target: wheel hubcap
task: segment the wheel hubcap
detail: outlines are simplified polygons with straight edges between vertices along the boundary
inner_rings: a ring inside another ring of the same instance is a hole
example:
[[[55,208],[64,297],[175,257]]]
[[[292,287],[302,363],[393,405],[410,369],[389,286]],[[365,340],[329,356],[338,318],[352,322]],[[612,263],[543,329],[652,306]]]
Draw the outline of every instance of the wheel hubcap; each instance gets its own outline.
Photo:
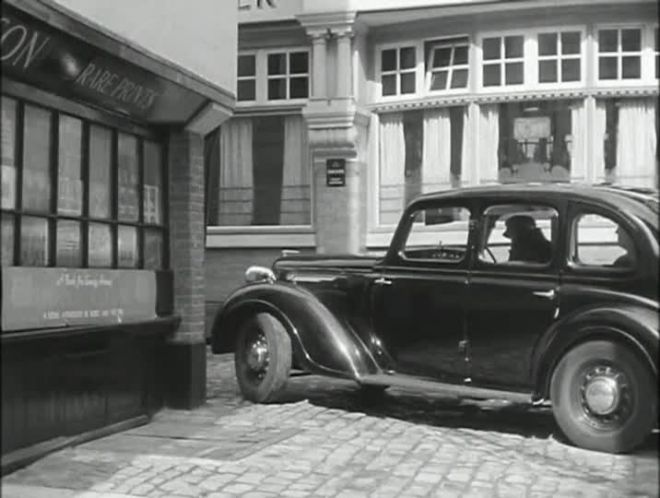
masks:
[[[632,403],[632,394],[625,374],[614,366],[608,365],[595,365],[584,371],[580,388],[581,402],[589,423],[596,428],[603,429],[621,426],[629,416]]]
[[[585,390],[585,400],[589,409],[597,415],[607,415],[615,411],[619,401],[620,395],[620,390],[617,381],[609,377],[599,376],[588,381]]]
[[[246,345],[245,354],[245,363],[247,367],[249,377],[256,382],[260,382],[266,374],[268,368],[270,356],[266,339],[262,332],[256,332],[250,339]]]

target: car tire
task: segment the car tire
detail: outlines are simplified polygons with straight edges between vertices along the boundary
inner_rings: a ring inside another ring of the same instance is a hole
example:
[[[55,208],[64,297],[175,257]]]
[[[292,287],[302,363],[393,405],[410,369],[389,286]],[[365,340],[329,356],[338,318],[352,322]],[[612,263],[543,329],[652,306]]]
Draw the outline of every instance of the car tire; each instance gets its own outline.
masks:
[[[292,359],[292,351],[290,337],[281,322],[268,313],[258,313],[242,323],[237,335],[235,351],[235,371],[240,390],[246,399],[254,402],[263,403],[275,401],[284,390],[291,369]]]
[[[646,439],[656,423],[657,401],[654,376],[643,360],[628,347],[620,343],[606,340],[595,340],[580,344],[570,350],[561,358],[552,374],[550,393],[554,416],[562,432],[573,444],[586,449],[614,453],[622,453],[631,451]]]

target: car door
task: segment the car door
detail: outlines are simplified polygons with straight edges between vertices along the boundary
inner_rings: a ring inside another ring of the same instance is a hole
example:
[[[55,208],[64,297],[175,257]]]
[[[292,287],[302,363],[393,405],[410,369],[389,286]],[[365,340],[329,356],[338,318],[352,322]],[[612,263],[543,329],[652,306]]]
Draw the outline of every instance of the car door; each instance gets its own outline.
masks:
[[[373,326],[394,361],[398,373],[424,377],[447,382],[462,382],[466,373],[465,355],[463,350],[470,228],[470,208],[465,204],[442,203],[422,206],[409,212],[386,258],[378,269],[380,276],[374,283],[372,291]]]
[[[478,386],[522,390],[530,386],[530,359],[536,342],[558,317],[558,263],[560,243],[560,220],[561,206],[546,202],[508,200],[483,205],[475,249],[475,255],[469,277],[467,320],[467,345],[469,349],[469,374],[472,384]],[[545,239],[546,250],[535,249],[539,242],[530,245],[543,256],[534,258],[529,250],[521,251],[511,232],[521,219],[527,219],[527,229],[536,230],[537,236],[534,240]]]

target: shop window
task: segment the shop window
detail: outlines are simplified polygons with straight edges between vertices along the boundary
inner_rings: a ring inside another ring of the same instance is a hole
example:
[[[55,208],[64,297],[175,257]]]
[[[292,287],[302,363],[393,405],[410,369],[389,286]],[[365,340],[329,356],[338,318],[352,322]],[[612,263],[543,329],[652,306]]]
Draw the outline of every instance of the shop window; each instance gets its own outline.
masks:
[[[211,186],[209,197],[218,199],[217,208],[209,213],[209,224],[219,226],[247,226],[300,225],[307,226],[311,224],[310,181],[310,163],[306,127],[301,115],[234,118],[224,123],[216,133],[220,133],[220,141],[209,141],[219,148],[219,159],[208,167],[219,168],[217,184]],[[216,206],[215,201],[209,204]]]
[[[388,96],[408,94],[414,94],[416,90],[416,47],[402,47],[400,48],[385,49],[380,52],[381,88],[381,92],[382,96]]]
[[[238,55],[237,73],[238,77],[237,88],[237,97],[238,101],[254,101],[256,98],[256,56],[252,54],[247,55]]]
[[[598,80],[618,80],[641,79],[642,41],[642,28],[625,28],[623,29],[602,29],[598,31]]]
[[[586,213],[580,215],[574,220],[571,245],[571,262],[582,266],[599,267],[612,267],[624,269],[634,267],[636,259],[634,240],[626,230],[616,222],[599,214]]]
[[[167,233],[163,194],[165,183],[162,147],[155,141],[53,110],[26,103],[21,100],[2,96],[2,266],[49,266],[73,268],[89,267],[112,268],[163,268],[166,264]],[[15,154],[19,143],[24,154]]]
[[[521,35],[513,36],[491,37],[482,39],[482,85],[486,87],[516,85],[524,84],[524,37]]]
[[[504,183],[533,181],[537,182],[570,181],[572,154],[584,146],[583,128],[575,126],[583,116],[581,102],[561,101],[532,101],[523,103],[506,103],[498,105],[499,136],[498,155],[498,179]]]
[[[459,38],[427,43],[427,64],[426,69],[428,81],[427,86],[430,91],[441,91],[451,89],[467,88],[469,63],[468,59],[469,45],[467,38]]]
[[[267,57],[267,69],[268,81],[267,90],[268,100],[279,100],[307,98],[309,90],[309,67],[308,54],[305,50],[300,52],[270,53]]]
[[[51,139],[51,127],[52,113],[46,110],[26,104],[24,111],[23,158],[23,180],[22,201],[24,209],[32,211],[48,212],[50,208],[51,192],[50,161]]]
[[[540,33],[537,38],[538,46],[538,63],[539,83],[573,82],[581,80],[581,71],[580,67],[581,57],[581,39],[580,32],[574,31],[569,32],[551,33]]]
[[[450,107],[400,113],[383,114],[380,118],[379,149],[379,203],[378,212],[380,225],[392,225],[397,223],[405,205],[421,193],[442,190],[458,186],[461,179],[461,172],[464,108],[460,107]]]
[[[16,147],[17,105],[16,101],[2,95],[1,110],[2,121],[1,124],[1,181],[2,179],[1,206],[4,209],[14,209],[16,202]]]

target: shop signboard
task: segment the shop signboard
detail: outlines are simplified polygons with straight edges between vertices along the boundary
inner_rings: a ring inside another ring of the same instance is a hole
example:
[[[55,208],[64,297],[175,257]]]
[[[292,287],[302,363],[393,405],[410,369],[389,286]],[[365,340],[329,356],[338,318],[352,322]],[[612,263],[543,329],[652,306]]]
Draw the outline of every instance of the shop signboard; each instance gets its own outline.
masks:
[[[330,187],[341,187],[345,186],[346,177],[345,166],[345,159],[327,159],[326,164],[326,185]]]
[[[113,324],[151,319],[155,317],[156,301],[156,280],[154,272],[145,270],[76,269],[55,268],[4,267],[2,279],[2,331],[82,325]]]

